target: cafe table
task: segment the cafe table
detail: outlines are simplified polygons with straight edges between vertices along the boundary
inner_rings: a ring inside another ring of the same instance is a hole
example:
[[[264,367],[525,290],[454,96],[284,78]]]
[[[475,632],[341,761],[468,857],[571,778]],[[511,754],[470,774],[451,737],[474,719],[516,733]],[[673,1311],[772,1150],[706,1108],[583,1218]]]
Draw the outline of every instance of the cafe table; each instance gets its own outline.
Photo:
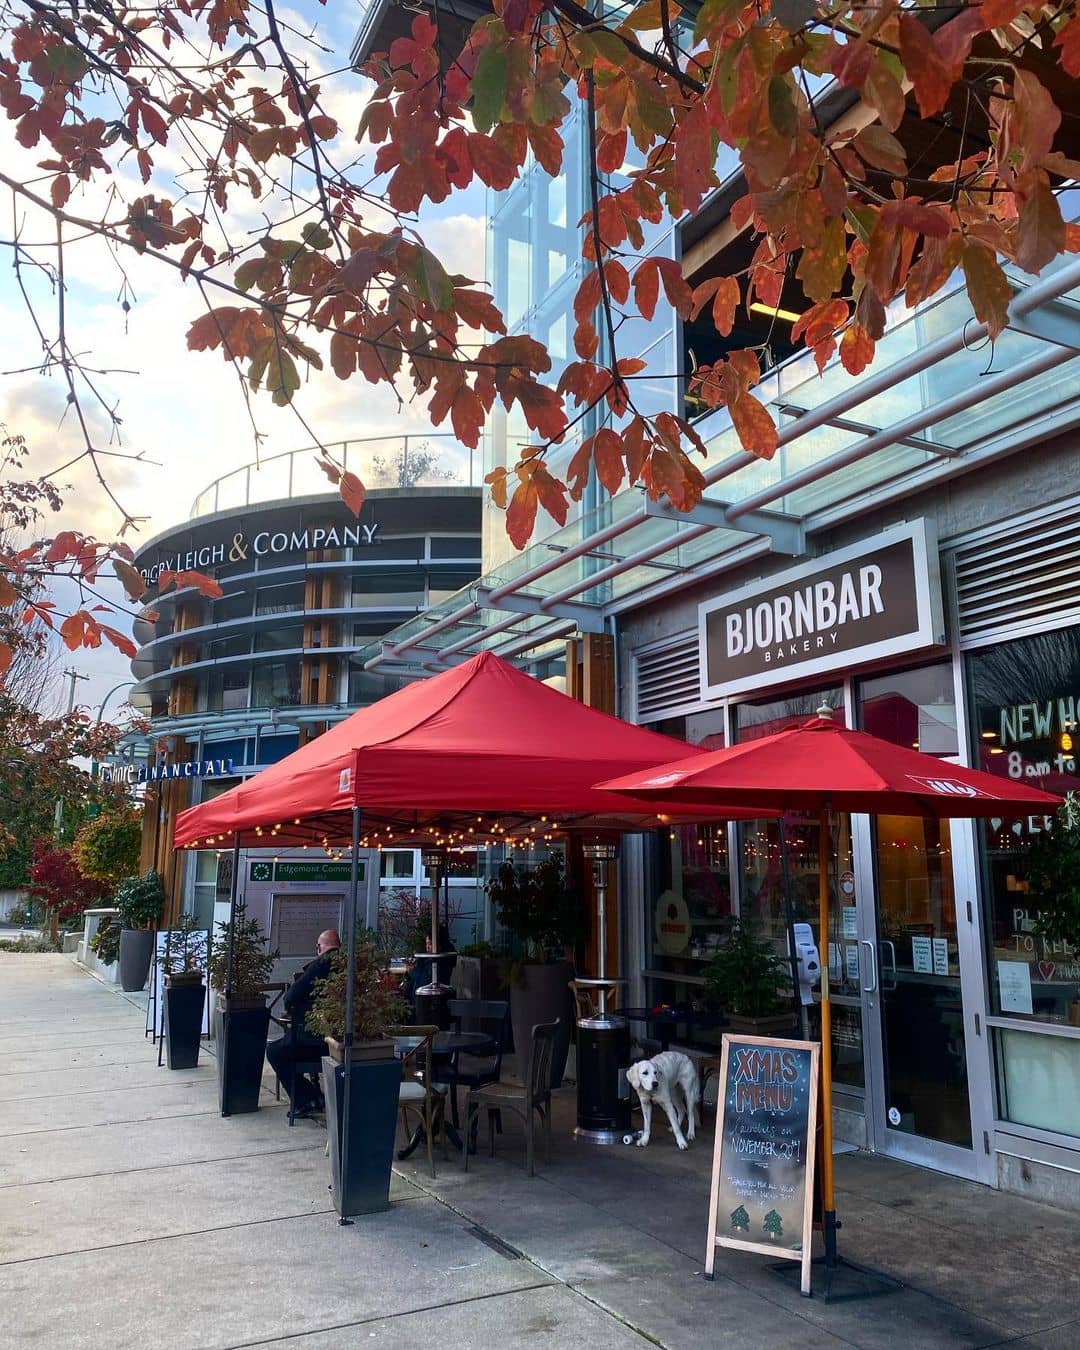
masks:
[[[480,1056],[496,1053],[497,1045],[493,1038],[480,1032],[440,1031],[433,1037],[432,1052],[434,1059],[451,1058],[459,1052]],[[394,1036],[394,1050],[398,1058],[402,1058],[423,1043],[423,1036]],[[420,1122],[406,1146],[396,1154],[399,1160],[407,1159],[425,1139],[424,1125]],[[462,1150],[465,1142],[452,1122],[446,1119],[444,1114],[443,1127],[448,1138],[455,1148]]]
[[[723,1024],[723,1015],[718,1013],[664,1005],[651,1007],[618,1008],[618,1015],[631,1022],[639,1022],[655,1027],[662,1051],[668,1050],[673,1036],[677,1034],[680,1026],[685,1027],[688,1033],[691,1029],[713,1029]]]

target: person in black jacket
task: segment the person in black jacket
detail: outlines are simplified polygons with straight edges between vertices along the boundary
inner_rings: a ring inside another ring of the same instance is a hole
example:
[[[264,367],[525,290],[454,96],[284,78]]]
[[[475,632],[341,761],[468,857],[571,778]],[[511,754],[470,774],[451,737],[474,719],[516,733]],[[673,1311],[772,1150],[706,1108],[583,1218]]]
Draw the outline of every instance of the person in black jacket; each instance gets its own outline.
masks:
[[[325,1052],[325,1041],[315,1036],[307,1027],[307,1016],[313,1002],[315,982],[331,973],[333,953],[341,948],[341,940],[337,930],[327,930],[319,935],[316,946],[316,957],[297,978],[284,996],[283,1005],[291,1020],[291,1026],[285,1035],[267,1045],[267,1058],[287,1093],[292,1083],[294,1066],[319,1059]],[[305,1074],[297,1072],[294,1086],[296,1115],[302,1117],[317,1113],[323,1108],[321,1088]]]

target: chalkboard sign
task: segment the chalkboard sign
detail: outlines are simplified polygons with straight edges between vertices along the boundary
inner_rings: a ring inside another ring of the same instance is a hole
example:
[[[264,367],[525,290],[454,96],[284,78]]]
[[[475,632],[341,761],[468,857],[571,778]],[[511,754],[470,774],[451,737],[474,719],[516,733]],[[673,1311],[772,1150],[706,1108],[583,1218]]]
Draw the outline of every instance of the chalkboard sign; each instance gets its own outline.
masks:
[[[820,1045],[810,1042],[726,1034],[723,1039],[713,1161],[705,1274],[712,1277],[717,1246],[727,1246],[800,1261],[802,1294],[810,1294],[811,1232]]]
[[[341,929],[344,901],[342,894],[302,894],[274,893],[272,902],[269,944],[271,950],[277,950],[282,957],[289,956],[314,957],[317,937],[327,929]]]

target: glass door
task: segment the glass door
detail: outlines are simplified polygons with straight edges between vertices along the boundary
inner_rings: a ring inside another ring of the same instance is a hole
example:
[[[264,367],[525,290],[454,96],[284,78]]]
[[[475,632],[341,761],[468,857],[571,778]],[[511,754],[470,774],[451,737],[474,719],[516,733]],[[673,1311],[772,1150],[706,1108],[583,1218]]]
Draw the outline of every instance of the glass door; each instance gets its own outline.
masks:
[[[876,942],[866,941],[863,988],[869,1001],[876,1061],[873,1079],[878,1105],[875,1115],[876,1146],[882,1151],[963,1174],[973,1171],[971,1112],[968,1083],[961,963],[948,822],[879,815],[870,823],[875,849],[875,906]]]
[[[969,945],[960,930],[954,882],[952,832],[948,821],[886,815],[863,818],[858,833],[860,852],[859,975],[865,1027],[869,1133],[876,1151],[958,1175],[975,1176],[962,960]],[[858,690],[860,721],[865,729],[890,741],[950,758],[958,749],[951,664],[942,664],[862,681]]]

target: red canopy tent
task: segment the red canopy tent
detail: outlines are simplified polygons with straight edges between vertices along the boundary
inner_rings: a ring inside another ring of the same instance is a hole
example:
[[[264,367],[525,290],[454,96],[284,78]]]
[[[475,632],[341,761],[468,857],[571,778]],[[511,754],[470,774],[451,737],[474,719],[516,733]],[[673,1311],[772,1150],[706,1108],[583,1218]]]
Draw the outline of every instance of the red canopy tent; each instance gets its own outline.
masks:
[[[215,799],[181,813],[176,823],[175,847],[204,848],[230,841],[234,856],[230,933],[234,932],[239,846],[351,845],[352,873],[348,952],[344,1075],[351,1082],[358,853],[361,845],[430,841],[443,846],[506,838],[523,844],[569,830],[640,830],[668,817],[661,802],[648,814],[637,799],[594,790],[597,780],[649,767],[694,750],[691,746],[622,721],[584,705],[526,675],[491,654],[483,653],[454,669],[409,686],[360,711],[274,765]],[[741,816],[749,813],[696,807],[691,818]],[[432,953],[437,954],[437,903],[432,904]],[[350,1089],[344,1095],[344,1137],[348,1138]],[[343,1147],[340,1175],[348,1175],[348,1149]],[[231,993],[232,956],[230,951],[226,995]]]
[[[829,848],[828,820],[829,810],[949,818],[1055,811],[1062,799],[1023,783],[957,765],[842,726],[824,706],[815,718],[774,734],[597,784],[603,790],[664,801],[666,809],[679,802],[686,809],[722,801],[773,812],[799,809],[819,812],[819,941],[823,950],[828,940],[829,910],[828,860]],[[830,1000],[828,958],[821,960],[822,1189],[827,1268],[836,1268],[836,1223],[832,1168]],[[707,1270],[712,1271],[712,1252],[707,1255]]]
[[[352,811],[358,807],[370,841],[390,830],[398,841],[499,837],[536,826],[535,835],[586,823],[596,828],[645,829],[668,813],[661,799],[650,815],[639,799],[595,790],[597,780],[650,768],[696,748],[583,705],[490,654],[484,652],[460,666],[411,685],[358,712],[285,758],[215,799],[178,815],[175,847],[206,847],[224,837],[255,847],[272,845],[345,844],[350,840]],[[712,805],[691,815],[724,818],[728,815]]]

